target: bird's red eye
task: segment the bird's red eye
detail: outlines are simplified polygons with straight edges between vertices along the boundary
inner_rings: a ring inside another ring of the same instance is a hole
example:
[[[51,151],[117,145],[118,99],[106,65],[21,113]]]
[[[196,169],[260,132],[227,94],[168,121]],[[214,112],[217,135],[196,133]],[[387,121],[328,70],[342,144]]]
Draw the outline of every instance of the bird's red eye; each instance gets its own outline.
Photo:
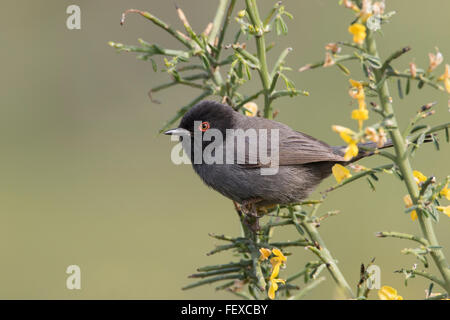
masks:
[[[209,122],[202,122],[200,126],[199,125],[199,130],[203,132],[207,131],[210,127],[210,126]]]

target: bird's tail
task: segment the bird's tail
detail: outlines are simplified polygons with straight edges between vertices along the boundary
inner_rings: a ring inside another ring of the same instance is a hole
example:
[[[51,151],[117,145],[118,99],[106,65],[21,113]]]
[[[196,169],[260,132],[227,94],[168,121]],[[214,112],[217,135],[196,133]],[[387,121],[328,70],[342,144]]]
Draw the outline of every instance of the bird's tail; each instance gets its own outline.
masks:
[[[381,147],[378,147],[377,143],[373,142],[369,142],[361,143],[358,144],[358,155],[352,158],[348,163],[352,163],[357,161],[363,158],[371,156],[375,154],[376,154],[377,150],[393,147],[393,143],[391,139],[388,139],[385,144]],[[347,146],[338,146],[340,147],[335,147],[337,152],[343,155]],[[432,134],[428,134],[425,138],[424,142],[432,142],[435,138]]]
[[[381,147],[377,147],[377,143],[373,142],[369,142],[361,143],[358,144],[358,155],[351,159],[350,163],[357,161],[363,158],[371,156],[375,154],[377,149],[378,150],[393,147],[393,143],[391,139],[388,139],[385,144]]]

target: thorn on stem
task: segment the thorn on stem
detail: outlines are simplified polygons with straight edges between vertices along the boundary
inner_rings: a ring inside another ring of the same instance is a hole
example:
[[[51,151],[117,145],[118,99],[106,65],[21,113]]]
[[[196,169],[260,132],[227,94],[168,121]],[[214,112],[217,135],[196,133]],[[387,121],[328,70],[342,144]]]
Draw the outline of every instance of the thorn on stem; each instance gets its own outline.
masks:
[[[122,13],[122,16],[120,21],[120,25],[124,25],[125,19],[127,14],[130,13],[138,13],[142,15],[143,15],[143,11],[136,9],[130,9],[126,10],[126,11]]]
[[[160,101],[153,98],[152,94],[152,90],[151,88],[148,92],[148,97],[150,98],[151,102],[155,103],[156,104],[161,104],[161,102]]]

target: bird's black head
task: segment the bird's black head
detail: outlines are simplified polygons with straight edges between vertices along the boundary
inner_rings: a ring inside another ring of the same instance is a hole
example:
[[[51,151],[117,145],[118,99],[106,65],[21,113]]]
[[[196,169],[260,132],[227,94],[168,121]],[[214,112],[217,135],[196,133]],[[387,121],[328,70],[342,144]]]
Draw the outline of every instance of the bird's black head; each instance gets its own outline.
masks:
[[[205,100],[197,104],[184,115],[180,123],[178,128],[166,131],[165,134],[190,135],[192,138],[196,131],[205,132],[210,129],[219,129],[225,138],[226,133],[226,129],[232,129],[234,124],[234,116],[238,113],[229,106],[217,102]]]

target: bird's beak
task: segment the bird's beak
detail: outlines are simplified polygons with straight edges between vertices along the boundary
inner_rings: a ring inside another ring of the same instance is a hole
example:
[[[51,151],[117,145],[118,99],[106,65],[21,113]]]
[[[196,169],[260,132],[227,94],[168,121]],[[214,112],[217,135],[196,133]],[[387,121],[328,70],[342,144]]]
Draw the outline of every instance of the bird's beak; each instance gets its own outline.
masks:
[[[186,136],[190,136],[190,132],[188,130],[181,128],[174,128],[176,129],[171,129],[163,133],[166,135],[171,135]]]

